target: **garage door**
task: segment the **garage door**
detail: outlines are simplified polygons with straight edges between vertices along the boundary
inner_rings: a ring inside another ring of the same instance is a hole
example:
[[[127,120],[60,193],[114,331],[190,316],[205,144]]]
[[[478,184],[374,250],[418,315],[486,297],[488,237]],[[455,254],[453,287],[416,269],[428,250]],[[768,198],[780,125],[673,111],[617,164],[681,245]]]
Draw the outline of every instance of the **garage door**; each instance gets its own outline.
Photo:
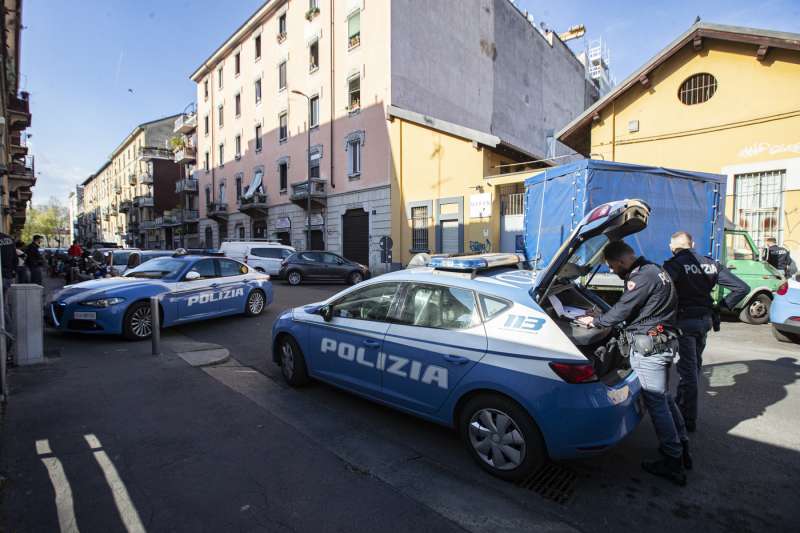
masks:
[[[442,221],[441,224],[442,246],[442,253],[460,253],[459,223],[456,219],[452,221]]]
[[[343,217],[343,231],[342,235],[343,251],[343,256],[348,259],[365,265],[369,265],[369,214],[361,208],[356,210],[348,210]]]

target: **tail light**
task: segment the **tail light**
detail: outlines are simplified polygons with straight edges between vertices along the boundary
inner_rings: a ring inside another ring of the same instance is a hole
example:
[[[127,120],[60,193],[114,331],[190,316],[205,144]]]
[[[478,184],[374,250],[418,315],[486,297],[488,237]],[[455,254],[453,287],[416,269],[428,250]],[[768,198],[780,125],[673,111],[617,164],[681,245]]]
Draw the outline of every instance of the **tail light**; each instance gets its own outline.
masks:
[[[553,371],[567,383],[576,384],[594,382],[598,380],[592,364],[574,364],[551,362],[549,364]]]
[[[776,291],[776,294],[781,296],[785,295],[788,291],[788,286],[789,288],[788,282],[784,282],[784,283],[780,285]]]
[[[609,203],[604,205],[600,206],[593,211],[590,216],[588,222],[592,222],[600,218],[604,217],[608,215],[610,211],[610,207]]]

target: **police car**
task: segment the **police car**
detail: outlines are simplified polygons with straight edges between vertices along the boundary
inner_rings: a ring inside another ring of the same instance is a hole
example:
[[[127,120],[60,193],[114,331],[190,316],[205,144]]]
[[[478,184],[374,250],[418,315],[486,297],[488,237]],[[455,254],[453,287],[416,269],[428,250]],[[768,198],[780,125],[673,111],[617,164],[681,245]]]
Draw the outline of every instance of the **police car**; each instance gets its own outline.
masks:
[[[775,292],[773,301],[770,310],[770,320],[774,337],[781,342],[795,342],[800,343],[800,274],[783,283]]]
[[[126,272],[124,276],[89,281],[69,286],[57,293],[49,306],[50,323],[59,330],[101,334],[120,334],[130,339],[146,339],[152,333],[150,297],[159,296],[162,323],[164,327],[195,321],[242,313],[249,316],[259,315],[272,301],[272,287],[269,276],[256,272],[241,262],[226,258],[188,255],[179,252],[171,256],[152,259]]]
[[[290,386],[300,386],[314,378],[426,419],[457,428],[473,458],[489,473],[508,480],[521,480],[536,470],[547,457],[558,459],[594,454],[610,447],[634,430],[641,418],[640,383],[630,369],[615,329],[581,327],[575,320],[592,309],[606,310],[609,306],[587,287],[591,275],[600,265],[605,244],[645,228],[650,209],[641,201],[628,200],[601,205],[580,223],[545,270],[537,274],[522,268],[521,258],[513,254],[492,254],[432,259],[428,266],[389,273],[364,282],[324,301],[285,311],[273,325],[273,357]]]

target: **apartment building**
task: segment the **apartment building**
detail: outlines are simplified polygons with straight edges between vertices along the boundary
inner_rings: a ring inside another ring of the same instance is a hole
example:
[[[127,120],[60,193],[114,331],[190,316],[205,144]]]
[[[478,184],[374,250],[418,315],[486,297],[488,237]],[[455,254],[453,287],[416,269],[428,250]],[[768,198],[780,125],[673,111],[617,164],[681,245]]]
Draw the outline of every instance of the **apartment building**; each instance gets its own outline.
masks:
[[[138,125],[117,147],[107,161],[81,184],[82,194],[82,213],[78,217],[79,231],[87,243],[102,242],[115,243],[121,246],[168,249],[174,246],[175,228],[183,226],[183,217],[178,224],[176,217],[181,213],[180,197],[176,191],[176,185],[183,177],[183,168],[175,163],[172,149],[168,147],[172,136],[174,121],[180,115],[174,115]]]
[[[0,70],[0,149],[0,231],[13,235],[18,235],[24,226],[26,218],[26,209],[32,197],[32,188],[36,182],[34,167],[34,158],[27,145],[28,135],[23,131],[31,125],[30,102],[28,92],[19,92],[22,0],[6,0],[3,4],[4,31],[2,35]]]
[[[297,1],[275,0],[266,2],[190,76],[197,85],[196,129],[192,134],[200,199],[200,239],[212,248],[225,239],[269,238],[302,248],[329,249],[381,272],[380,238],[413,231],[405,197],[432,202],[443,212],[428,212],[424,221],[434,239],[457,239],[459,251],[467,245],[463,215],[452,234],[434,228],[454,204],[463,205],[466,190],[451,190],[452,177],[446,174],[412,174],[401,168],[403,157],[441,160],[438,168],[463,169],[465,159],[459,149],[445,152],[428,130],[441,126],[474,151],[487,150],[495,164],[534,161],[568,152],[553,139],[553,131],[597,99],[597,89],[586,80],[584,67],[554,33],[541,31],[508,0],[440,0],[435,2],[350,0],[336,2],[320,0]],[[415,144],[418,151],[400,156],[403,142]],[[395,261],[405,261],[411,246],[397,251]],[[403,120],[424,126],[400,131]],[[478,180],[485,174],[484,160],[479,157]],[[441,203],[455,194],[461,200]],[[417,132],[421,138],[408,139],[407,134]]]

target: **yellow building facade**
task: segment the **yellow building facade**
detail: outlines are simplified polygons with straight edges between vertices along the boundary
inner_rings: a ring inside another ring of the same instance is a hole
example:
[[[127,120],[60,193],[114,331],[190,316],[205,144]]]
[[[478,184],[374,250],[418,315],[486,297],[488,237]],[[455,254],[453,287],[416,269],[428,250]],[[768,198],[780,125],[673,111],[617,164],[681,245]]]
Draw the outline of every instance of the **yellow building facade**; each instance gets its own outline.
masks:
[[[559,140],[587,157],[623,162],[717,173],[727,175],[726,215],[730,224],[749,231],[759,245],[772,236],[800,257],[800,35],[703,23],[697,23],[605,97],[556,134]]]

